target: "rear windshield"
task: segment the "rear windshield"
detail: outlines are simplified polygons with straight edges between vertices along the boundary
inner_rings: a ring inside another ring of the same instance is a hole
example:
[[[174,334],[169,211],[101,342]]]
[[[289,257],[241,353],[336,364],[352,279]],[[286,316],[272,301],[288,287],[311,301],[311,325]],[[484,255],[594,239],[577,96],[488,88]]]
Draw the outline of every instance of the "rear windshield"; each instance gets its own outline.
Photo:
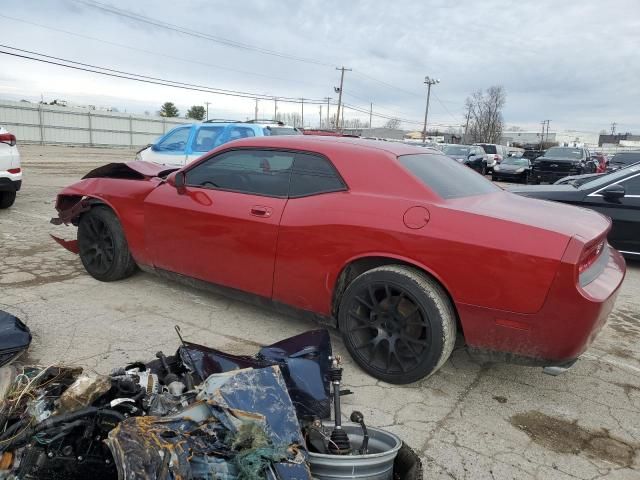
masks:
[[[432,190],[439,196],[445,199],[457,198],[492,193],[501,189],[467,166],[461,164],[450,158],[440,154],[411,154],[398,157],[399,162],[421,181],[425,185]]]
[[[447,155],[465,155],[470,151],[469,147],[459,146],[447,146],[443,149],[443,153]]]
[[[497,153],[496,146],[494,145],[480,145],[484,150],[486,154],[495,154]]]

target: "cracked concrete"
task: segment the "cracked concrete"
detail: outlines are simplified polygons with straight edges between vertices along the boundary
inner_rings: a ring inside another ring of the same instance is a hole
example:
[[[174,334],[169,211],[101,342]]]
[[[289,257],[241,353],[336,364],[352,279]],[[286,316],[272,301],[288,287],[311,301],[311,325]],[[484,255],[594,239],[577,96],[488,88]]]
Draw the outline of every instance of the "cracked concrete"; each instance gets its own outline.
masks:
[[[426,479],[640,479],[640,263],[629,264],[628,273],[613,314],[592,347],[569,372],[559,377],[544,376],[540,369],[501,364],[482,366],[471,360],[464,349],[456,349],[444,367],[430,378],[409,386],[393,386],[369,377],[352,363],[337,334],[332,333],[335,349],[345,358],[345,384],[356,393],[343,399],[346,411],[361,410],[370,425],[386,427],[419,451],[423,458]],[[48,235],[54,232],[73,239],[75,230],[49,225],[56,192],[97,165],[134,157],[132,151],[59,147],[22,146],[24,185],[12,210],[0,211],[0,308],[20,316],[33,330],[34,341],[25,361],[47,364],[62,361],[105,373],[111,368],[133,360],[153,358],[156,351],[172,352],[179,343],[172,326],[180,324],[185,338],[236,353],[254,353],[257,346],[317,327],[313,324],[208,293],[198,292],[141,272],[125,281],[102,285],[85,274],[78,258],[58,246]]]

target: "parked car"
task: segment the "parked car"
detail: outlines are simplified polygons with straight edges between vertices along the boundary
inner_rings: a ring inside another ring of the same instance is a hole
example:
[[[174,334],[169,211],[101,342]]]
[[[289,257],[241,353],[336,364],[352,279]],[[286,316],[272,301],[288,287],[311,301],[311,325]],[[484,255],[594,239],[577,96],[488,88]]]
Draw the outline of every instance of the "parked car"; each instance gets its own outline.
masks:
[[[79,256],[87,272],[100,281],[116,281],[132,275],[138,267],[170,278],[292,312],[303,312],[338,327],[352,356],[361,367],[375,377],[395,384],[415,381],[441,368],[453,349],[457,331],[463,335],[470,350],[505,359],[517,359],[535,365],[567,368],[588,347],[610,313],[626,270],[623,258],[605,243],[610,221],[595,212],[554,203],[545,204],[507,192],[439,152],[392,142],[313,136],[247,138],[219,147],[189,165],[172,171],[146,162],[114,163],[98,168],[57,195],[55,224],[77,224],[77,240],[57,240]]]
[[[16,137],[7,131],[4,127],[0,126],[0,209],[5,209],[11,207],[15,201],[17,192],[21,189],[22,181],[22,173],[20,155],[16,143]]]
[[[494,181],[501,181],[527,183],[531,172],[531,162],[529,159],[522,157],[509,157],[504,159],[501,164],[494,166],[491,178]]]
[[[302,135],[301,131],[293,127],[288,126],[281,122],[265,120],[243,122],[223,120],[210,120],[202,123],[188,124],[177,126],[161,137],[154,143],[137,152],[136,159],[171,166],[182,166],[199,157],[216,147],[227,142],[243,138],[277,135]]]
[[[608,235],[609,243],[629,258],[640,258],[640,162],[608,174],[602,174],[584,179],[578,182],[559,185],[520,187],[512,188],[513,192],[529,197],[551,200],[589,208],[610,217],[612,221],[612,228]]]
[[[501,163],[503,159],[509,157],[509,151],[508,147],[497,144],[477,143],[473,145],[480,145],[487,155],[487,168],[488,172],[492,172],[494,166]]]
[[[612,171],[640,162],[640,151],[627,151],[623,152],[619,152],[614,155],[609,162],[607,170]]]
[[[591,154],[591,159],[595,164],[596,169],[594,173],[604,173],[607,171],[607,167],[609,163],[609,159],[608,159],[607,155],[601,152],[596,152]]]
[[[547,150],[543,156],[539,157],[534,160],[531,174],[531,179],[534,183],[547,182],[553,183],[557,180],[570,175],[579,175],[589,173],[595,173],[596,169],[595,163],[591,161],[591,156],[588,150],[582,147],[552,147]]]
[[[484,175],[487,173],[487,156],[482,148],[478,146],[458,145],[451,144],[444,147],[443,153],[448,156]]]
[[[539,157],[544,155],[545,151],[541,150],[525,149],[523,153],[522,157],[530,160],[534,160]]]

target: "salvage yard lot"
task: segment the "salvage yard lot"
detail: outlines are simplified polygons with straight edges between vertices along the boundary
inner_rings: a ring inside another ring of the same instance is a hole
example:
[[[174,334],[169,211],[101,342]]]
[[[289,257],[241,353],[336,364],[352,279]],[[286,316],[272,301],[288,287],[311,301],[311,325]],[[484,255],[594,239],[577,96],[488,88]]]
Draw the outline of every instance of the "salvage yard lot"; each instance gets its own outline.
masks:
[[[392,386],[372,379],[352,363],[337,334],[333,333],[334,348],[344,357],[346,384],[355,394],[344,398],[346,413],[356,408],[363,412],[368,425],[384,427],[400,436],[423,456],[425,478],[512,479],[591,478],[638,479],[640,467],[640,263],[631,263],[613,314],[590,350],[569,372],[556,378],[543,375],[541,369],[500,364],[483,366],[470,359],[464,349],[455,350],[449,362],[431,378],[408,386]],[[172,326],[179,324],[186,339],[235,353],[253,353],[258,344],[267,344],[317,326],[312,323],[195,290],[141,272],[126,281],[103,284],[86,275],[78,257],[61,248],[49,236],[50,232],[71,239],[76,229],[50,226],[56,192],[101,164],[134,158],[134,151],[61,147],[21,146],[25,182],[14,207],[0,213],[0,308],[18,316],[30,326],[35,338],[25,361],[43,364],[72,363],[104,373],[130,361],[152,358],[158,350],[173,354],[179,343]]]

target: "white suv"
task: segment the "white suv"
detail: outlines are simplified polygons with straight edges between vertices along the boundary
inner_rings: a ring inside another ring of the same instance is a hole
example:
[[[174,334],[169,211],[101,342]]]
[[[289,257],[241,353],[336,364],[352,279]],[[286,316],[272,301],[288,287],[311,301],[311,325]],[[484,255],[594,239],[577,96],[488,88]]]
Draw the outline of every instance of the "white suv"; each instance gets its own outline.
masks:
[[[22,173],[20,161],[20,156],[16,144],[16,137],[0,125],[0,209],[5,209],[12,206],[16,197],[16,192],[20,190],[22,181]]]
[[[509,156],[509,148],[505,146],[497,144],[479,143],[473,144],[481,146],[487,155],[487,172],[493,172],[493,167],[499,164],[506,158]]]

